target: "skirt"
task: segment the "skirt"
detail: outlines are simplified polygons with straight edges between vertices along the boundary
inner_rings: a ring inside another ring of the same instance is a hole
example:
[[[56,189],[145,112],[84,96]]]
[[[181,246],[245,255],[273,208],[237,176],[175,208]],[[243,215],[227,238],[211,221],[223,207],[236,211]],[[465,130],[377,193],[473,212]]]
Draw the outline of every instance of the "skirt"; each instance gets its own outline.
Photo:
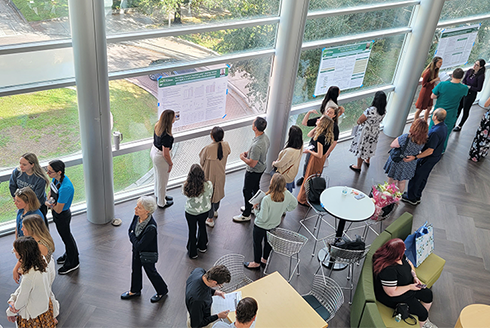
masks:
[[[53,305],[50,299],[48,311],[45,312],[35,318],[28,319],[24,319],[19,316],[17,318],[17,326],[20,328],[55,328],[56,326],[53,314]]]

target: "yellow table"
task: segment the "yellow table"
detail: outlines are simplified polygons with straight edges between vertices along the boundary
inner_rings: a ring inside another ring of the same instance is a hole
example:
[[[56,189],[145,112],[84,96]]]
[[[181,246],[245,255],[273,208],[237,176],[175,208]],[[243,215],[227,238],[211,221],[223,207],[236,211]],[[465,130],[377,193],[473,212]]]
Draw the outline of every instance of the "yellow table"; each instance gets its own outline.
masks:
[[[291,328],[295,327],[302,328],[326,328],[328,325],[302,297],[277,271],[237,290],[242,292],[242,298],[247,297],[253,297],[258,303],[258,310],[255,328]],[[230,312],[228,318],[231,322],[235,322],[235,312]]]
[[[461,312],[457,322],[455,328],[490,328],[490,306],[482,304],[472,304],[465,307]]]

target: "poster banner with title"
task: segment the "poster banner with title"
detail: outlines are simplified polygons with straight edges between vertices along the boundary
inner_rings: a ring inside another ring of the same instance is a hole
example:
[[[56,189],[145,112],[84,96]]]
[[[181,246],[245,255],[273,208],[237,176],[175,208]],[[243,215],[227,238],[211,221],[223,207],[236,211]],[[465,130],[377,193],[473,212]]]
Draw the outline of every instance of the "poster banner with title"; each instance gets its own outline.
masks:
[[[342,90],[354,88],[362,86],[372,47],[374,42],[365,42],[361,43],[328,48],[324,48],[322,51],[320,64],[317,79],[314,95],[319,96],[325,94],[330,86],[337,86]]]
[[[166,109],[171,109],[175,111],[176,115],[176,120],[173,126],[178,127],[200,122],[221,118],[225,116],[228,75],[228,68],[215,69],[167,77],[163,77],[158,80],[158,116]]]
[[[442,69],[466,64],[468,60],[479,30],[480,24],[467,26],[450,29],[443,29],[441,32],[440,38],[435,55],[441,57],[443,60]]]

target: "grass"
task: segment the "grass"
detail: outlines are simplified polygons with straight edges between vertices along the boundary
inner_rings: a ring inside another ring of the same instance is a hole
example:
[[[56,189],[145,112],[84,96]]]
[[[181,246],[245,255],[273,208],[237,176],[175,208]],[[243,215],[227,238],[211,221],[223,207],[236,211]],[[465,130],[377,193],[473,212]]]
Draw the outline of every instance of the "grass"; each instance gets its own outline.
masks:
[[[11,0],[16,6],[22,14],[27,21],[41,21],[48,20],[56,18],[68,17],[68,0]]]

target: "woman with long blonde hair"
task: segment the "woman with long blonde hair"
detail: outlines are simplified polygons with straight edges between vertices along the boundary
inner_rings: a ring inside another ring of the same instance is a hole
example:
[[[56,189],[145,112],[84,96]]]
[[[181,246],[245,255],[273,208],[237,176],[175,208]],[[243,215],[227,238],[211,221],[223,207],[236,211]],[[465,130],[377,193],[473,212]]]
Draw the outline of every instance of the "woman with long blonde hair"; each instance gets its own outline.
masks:
[[[33,190],[29,187],[25,187],[17,190],[14,194],[14,203],[18,209],[17,213],[15,234],[16,238],[24,236],[22,228],[23,224],[23,220],[27,215],[36,214],[43,216],[42,212],[39,210],[40,206],[39,200]]]
[[[439,74],[439,70],[442,65],[443,61],[441,57],[435,56],[429,64],[424,70],[422,76],[422,87],[415,105],[416,111],[414,116],[414,120],[418,119],[421,112],[425,110],[424,116],[424,120],[428,123],[429,114],[431,109],[433,105],[433,101],[431,97],[433,88],[435,87],[435,82],[440,81]]]

